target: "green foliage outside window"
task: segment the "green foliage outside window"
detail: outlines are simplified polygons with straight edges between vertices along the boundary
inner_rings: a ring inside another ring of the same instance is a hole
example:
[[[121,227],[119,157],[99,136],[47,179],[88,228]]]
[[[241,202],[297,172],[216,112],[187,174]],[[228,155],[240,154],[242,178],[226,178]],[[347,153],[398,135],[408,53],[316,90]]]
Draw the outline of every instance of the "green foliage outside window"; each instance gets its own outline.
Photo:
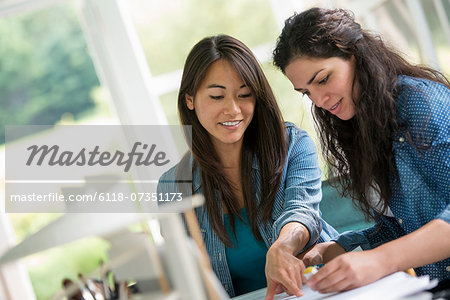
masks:
[[[51,125],[60,120],[62,115],[66,113],[72,114],[75,119],[82,113],[93,108],[94,104],[90,96],[91,90],[99,84],[92,62],[87,52],[85,41],[73,10],[69,5],[57,5],[49,9],[30,14],[10,17],[0,19],[0,108],[0,144],[4,143],[5,125]]]

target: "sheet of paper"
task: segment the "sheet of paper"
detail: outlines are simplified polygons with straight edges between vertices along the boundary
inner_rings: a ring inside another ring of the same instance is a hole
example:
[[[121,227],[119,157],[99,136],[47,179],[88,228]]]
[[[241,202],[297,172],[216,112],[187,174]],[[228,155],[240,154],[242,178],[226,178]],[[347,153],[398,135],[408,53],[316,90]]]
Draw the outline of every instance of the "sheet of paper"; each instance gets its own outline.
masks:
[[[302,297],[298,298],[294,296],[290,296],[285,293],[279,294],[274,297],[274,300],[278,300],[305,299],[313,300],[320,299],[328,299],[327,297],[333,294],[321,294],[312,290],[309,287],[305,286],[301,289],[304,295]],[[236,300],[249,300],[264,299],[266,294],[266,288],[233,298],[231,299]]]
[[[430,281],[427,276],[419,277],[413,277],[403,272],[397,272],[365,286],[345,292],[341,293],[321,294],[312,290],[307,286],[302,287],[303,296],[301,297],[290,296],[284,293],[275,296],[274,300],[292,300],[296,299],[303,300],[317,300],[321,299],[334,300],[350,300],[355,299],[376,300],[381,299],[386,300],[397,299],[409,295],[434,287],[437,283],[437,281]],[[264,299],[266,293],[266,289],[262,289],[234,298],[232,298],[238,300],[249,300]]]

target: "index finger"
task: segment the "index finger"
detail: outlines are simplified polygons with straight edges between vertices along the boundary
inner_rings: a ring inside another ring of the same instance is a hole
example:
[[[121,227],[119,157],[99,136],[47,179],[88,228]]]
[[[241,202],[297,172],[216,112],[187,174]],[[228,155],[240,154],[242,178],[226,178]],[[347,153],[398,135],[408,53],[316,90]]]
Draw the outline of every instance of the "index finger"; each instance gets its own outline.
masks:
[[[290,295],[294,295],[298,297],[300,297],[304,294],[301,291],[301,287],[302,285],[301,280],[301,276],[299,273],[300,281],[301,282],[297,282],[297,278],[295,276],[294,279],[290,278],[291,277],[280,278],[280,282],[285,288],[286,293]]]
[[[276,292],[277,286],[278,285],[271,280],[268,280],[267,290],[265,300],[273,300],[274,297]]]

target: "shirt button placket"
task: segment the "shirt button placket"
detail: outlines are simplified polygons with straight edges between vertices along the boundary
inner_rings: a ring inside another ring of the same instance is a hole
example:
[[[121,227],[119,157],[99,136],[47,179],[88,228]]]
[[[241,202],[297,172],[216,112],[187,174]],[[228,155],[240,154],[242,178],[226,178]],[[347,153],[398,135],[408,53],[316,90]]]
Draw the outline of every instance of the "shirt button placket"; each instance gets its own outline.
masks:
[[[229,285],[227,284],[225,284],[225,289],[229,295],[230,293],[231,295],[231,290]]]

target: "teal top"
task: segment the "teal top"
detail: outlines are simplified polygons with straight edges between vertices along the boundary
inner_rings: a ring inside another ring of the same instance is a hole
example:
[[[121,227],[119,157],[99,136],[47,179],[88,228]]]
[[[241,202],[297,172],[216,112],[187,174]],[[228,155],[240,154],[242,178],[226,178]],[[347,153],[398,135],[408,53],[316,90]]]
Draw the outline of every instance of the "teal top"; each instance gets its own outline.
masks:
[[[267,285],[265,274],[266,253],[268,249],[263,241],[258,241],[254,236],[251,230],[250,222],[245,207],[238,212],[243,219],[244,223],[235,216],[235,226],[236,236],[234,235],[230,224],[229,215],[225,213],[224,223],[232,244],[232,248],[226,246],[225,250],[227,263],[231,274],[232,281],[235,291],[236,296],[268,286]]]

